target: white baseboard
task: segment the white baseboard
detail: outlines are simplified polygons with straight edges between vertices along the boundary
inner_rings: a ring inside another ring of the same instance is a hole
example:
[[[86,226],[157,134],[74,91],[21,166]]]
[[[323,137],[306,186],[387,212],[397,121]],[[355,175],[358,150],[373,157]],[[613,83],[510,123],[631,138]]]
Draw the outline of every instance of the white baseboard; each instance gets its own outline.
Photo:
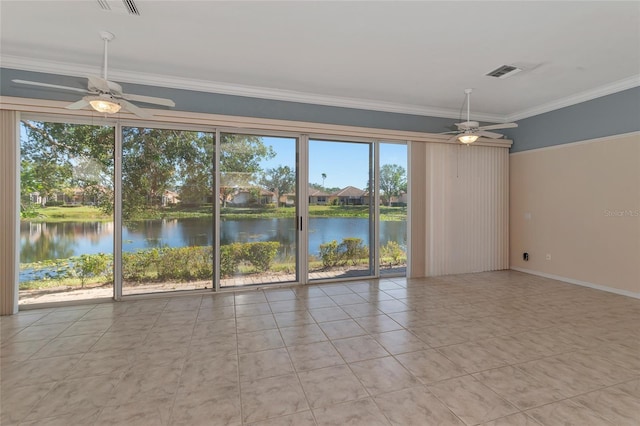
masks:
[[[509,269],[521,272],[539,276],[569,283],[608,292],[630,297],[640,299],[640,293],[634,292],[601,285],[579,280],[546,273],[513,266]]]

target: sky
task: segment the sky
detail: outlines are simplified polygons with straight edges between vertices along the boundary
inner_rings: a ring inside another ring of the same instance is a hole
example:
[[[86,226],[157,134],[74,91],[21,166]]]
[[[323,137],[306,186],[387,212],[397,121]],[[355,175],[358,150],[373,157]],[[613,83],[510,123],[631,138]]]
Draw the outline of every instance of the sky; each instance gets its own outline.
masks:
[[[319,140],[309,140],[309,183],[323,184],[322,179],[323,172],[327,176],[323,185],[328,188],[338,187],[343,188],[350,185],[362,189],[366,187],[368,175],[369,144],[365,143],[325,141]],[[295,168],[295,152],[296,140],[291,138],[262,137],[264,144],[271,146],[277,154],[275,158],[261,162],[261,166],[264,170],[284,165]],[[389,164],[398,164],[407,170],[407,146],[403,144],[382,143],[380,150],[380,165]]]

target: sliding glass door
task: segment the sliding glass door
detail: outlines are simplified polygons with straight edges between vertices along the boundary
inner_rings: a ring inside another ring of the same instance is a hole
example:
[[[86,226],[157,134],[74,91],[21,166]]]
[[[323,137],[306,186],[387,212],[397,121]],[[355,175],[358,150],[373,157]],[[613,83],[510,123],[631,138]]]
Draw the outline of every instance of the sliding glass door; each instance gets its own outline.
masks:
[[[308,266],[309,280],[317,280],[367,276],[373,276],[375,269],[375,203],[377,199],[373,190],[374,163],[373,158],[374,143],[310,139],[308,145],[309,171],[308,194]]]
[[[298,243],[297,156],[298,138],[280,137],[252,134],[220,133],[220,142],[218,195],[219,201],[220,287],[239,286],[298,281]]]
[[[214,273],[213,251],[214,233],[213,210],[213,176],[214,134],[205,132],[139,127],[122,127],[122,287],[123,295],[212,288]]]

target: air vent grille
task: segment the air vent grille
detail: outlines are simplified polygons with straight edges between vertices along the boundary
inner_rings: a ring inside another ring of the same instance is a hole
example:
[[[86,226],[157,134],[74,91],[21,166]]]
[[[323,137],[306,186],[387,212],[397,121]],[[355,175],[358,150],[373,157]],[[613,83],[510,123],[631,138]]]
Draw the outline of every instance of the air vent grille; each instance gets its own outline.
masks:
[[[511,65],[504,65],[486,74],[488,76],[499,78],[506,78],[511,76],[521,71],[521,69]]]
[[[97,0],[98,3],[101,8],[101,9],[106,10],[111,10],[111,8],[107,0]]]
[[[135,15],[139,16],[140,14],[138,9],[137,6],[133,0],[122,0],[129,14]]]
[[[97,0],[99,7],[103,10],[107,11],[111,11],[122,14],[126,14],[140,16],[140,12],[134,0]]]

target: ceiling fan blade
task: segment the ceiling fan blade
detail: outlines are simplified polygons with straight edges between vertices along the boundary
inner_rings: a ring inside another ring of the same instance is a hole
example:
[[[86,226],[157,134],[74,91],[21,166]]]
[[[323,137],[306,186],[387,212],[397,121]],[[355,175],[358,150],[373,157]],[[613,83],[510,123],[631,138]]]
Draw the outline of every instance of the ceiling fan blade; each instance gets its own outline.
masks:
[[[514,128],[518,127],[518,123],[503,123],[501,124],[497,124],[479,127],[479,130],[496,130],[501,129]]]
[[[97,76],[88,76],[89,86],[89,90],[93,89],[100,92],[107,93],[111,93],[119,95],[122,95],[123,91],[121,86],[117,83],[109,81]]]
[[[456,134],[452,136],[446,141],[448,142],[452,142],[456,140],[458,138],[459,134]]]
[[[78,92],[85,94],[89,92],[85,89],[83,89],[65,86],[45,83],[15,79],[11,81],[19,84],[29,85],[48,88],[65,90]]]
[[[74,103],[70,104],[65,107],[66,109],[77,110],[82,109],[90,105],[89,102],[84,99],[82,99]]]
[[[460,131],[450,131],[446,132],[442,132],[437,134],[456,134],[456,135],[460,133]]]
[[[132,94],[125,94],[127,93],[121,95],[122,99],[146,103],[170,107],[175,107],[175,103],[173,100],[169,99],[140,95]]]
[[[123,99],[118,101],[122,105],[123,109],[124,109],[132,113],[141,118],[151,118],[153,114],[151,114],[131,103]]]
[[[491,138],[494,139],[498,139],[503,137],[504,135],[498,133],[490,132],[482,130],[480,130],[473,133],[480,136]]]

